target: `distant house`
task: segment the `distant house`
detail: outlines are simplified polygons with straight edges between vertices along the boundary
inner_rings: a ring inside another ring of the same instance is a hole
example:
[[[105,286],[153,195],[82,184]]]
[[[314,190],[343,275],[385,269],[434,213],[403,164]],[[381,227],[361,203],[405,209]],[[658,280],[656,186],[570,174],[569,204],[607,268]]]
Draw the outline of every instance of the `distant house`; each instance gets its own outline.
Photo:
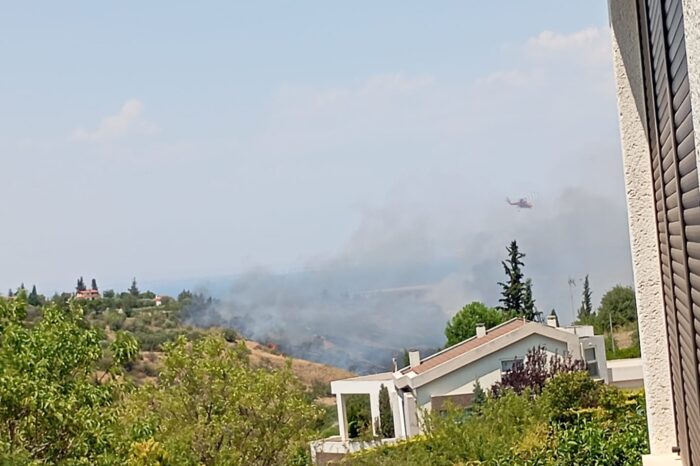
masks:
[[[98,290],[94,289],[88,289],[84,290],[80,290],[75,293],[75,298],[81,300],[93,300],[100,299],[101,295]]]
[[[456,405],[467,406],[471,404],[476,380],[486,390],[517,364],[522,364],[528,351],[534,347],[543,346],[549,354],[568,355],[584,361],[591,376],[604,382],[627,387],[639,387],[643,385],[640,360],[626,360],[623,364],[606,361],[604,337],[595,335],[591,326],[559,327],[555,317],[551,316],[545,324],[516,318],[488,330],[483,326],[477,327],[477,335],[423,359],[417,351],[409,352],[410,365],[397,371],[344,379],[331,382],[331,390],[337,400],[339,436],[313,442],[311,448],[315,463],[321,464],[366,447],[366,443],[350,441],[345,400],[349,394],[364,394],[369,396],[373,431],[379,423],[379,393],[383,385],[388,389],[396,439],[407,438],[421,433],[423,413],[440,409],[448,401]]]
[[[163,303],[163,297],[159,295],[156,295],[154,299],[154,302],[155,306],[161,306]]]

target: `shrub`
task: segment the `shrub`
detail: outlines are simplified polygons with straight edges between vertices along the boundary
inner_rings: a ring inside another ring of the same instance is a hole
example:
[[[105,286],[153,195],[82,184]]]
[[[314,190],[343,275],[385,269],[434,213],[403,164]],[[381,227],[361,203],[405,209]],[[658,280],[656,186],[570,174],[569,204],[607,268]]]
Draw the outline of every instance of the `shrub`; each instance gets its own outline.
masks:
[[[585,365],[583,361],[573,359],[570,354],[563,356],[548,353],[544,346],[540,345],[529,350],[523,363],[519,364],[502,376],[502,380],[494,384],[491,388],[492,395],[498,398],[503,390],[511,389],[519,394],[527,390],[533,395],[540,394],[546,382],[557,374],[585,370]]]
[[[230,343],[234,343],[240,339],[238,338],[240,338],[238,334],[235,330],[229,328],[225,328],[222,333],[225,340]]]
[[[381,446],[345,458],[341,464],[356,466],[410,466],[427,464],[441,466],[501,466],[563,466],[597,464],[602,465],[628,466],[641,464],[641,455],[648,451],[644,401],[642,392],[627,392],[593,381],[584,371],[557,374],[544,384],[541,395],[536,396],[526,387],[520,395],[511,389],[501,390],[499,398],[488,397],[478,411],[467,411],[450,407],[443,413],[427,414],[424,429],[425,435],[389,446]]]
[[[123,330],[126,317],[125,315],[119,312],[115,311],[109,311],[105,313],[104,318],[107,325],[112,331]]]
[[[586,372],[575,372],[558,374],[546,383],[541,397],[540,402],[550,418],[555,418],[568,411],[573,409],[588,408],[596,406],[600,394],[603,390],[603,386],[592,379]]]

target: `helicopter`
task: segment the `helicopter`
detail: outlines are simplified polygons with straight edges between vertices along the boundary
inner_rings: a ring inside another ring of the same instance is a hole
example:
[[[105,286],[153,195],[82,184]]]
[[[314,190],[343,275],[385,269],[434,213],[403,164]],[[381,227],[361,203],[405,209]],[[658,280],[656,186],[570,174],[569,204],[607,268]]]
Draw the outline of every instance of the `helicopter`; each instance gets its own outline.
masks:
[[[511,201],[510,198],[506,198],[509,205],[516,206],[520,209],[524,208],[525,209],[529,209],[533,208],[533,205],[531,201],[526,198],[521,198],[516,201]]]

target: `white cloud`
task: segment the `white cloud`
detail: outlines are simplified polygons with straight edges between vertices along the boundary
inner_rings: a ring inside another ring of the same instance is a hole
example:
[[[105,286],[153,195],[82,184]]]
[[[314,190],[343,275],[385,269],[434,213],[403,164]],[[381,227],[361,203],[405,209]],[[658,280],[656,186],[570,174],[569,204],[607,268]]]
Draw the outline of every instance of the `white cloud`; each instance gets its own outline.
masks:
[[[580,59],[589,64],[609,63],[611,59],[610,32],[609,27],[590,27],[582,30],[570,33],[562,33],[551,31],[542,31],[538,35],[527,40],[525,46],[526,50],[537,55],[564,54]]]
[[[341,87],[315,91],[313,93],[313,100],[317,105],[322,106],[334,105],[344,101],[351,101],[358,98],[368,97],[372,99],[381,99],[408,94],[422,89],[427,87],[433,83],[433,76],[425,75],[410,76],[400,73],[384,73],[371,76],[355,86]]]
[[[533,70],[529,70],[511,69],[513,70],[497,71],[489,74],[477,79],[477,83],[489,85],[493,84],[511,86],[523,86],[537,80],[542,77],[542,71],[537,69]]]
[[[477,79],[476,84],[519,87],[542,84],[553,76],[560,76],[565,72],[584,73],[590,81],[601,83],[599,87],[608,90],[613,88],[610,82],[612,69],[611,60],[610,31],[608,27],[589,27],[572,33],[564,33],[547,30],[518,43],[505,45],[504,52],[511,57],[510,63],[516,63],[513,68],[492,72]]]
[[[134,130],[144,132],[150,131],[152,127],[140,117],[144,107],[141,101],[135,99],[131,99],[124,103],[118,113],[103,118],[97,128],[91,131],[83,128],[77,129],[73,134],[74,139],[80,141],[102,141],[114,139],[121,137]]]

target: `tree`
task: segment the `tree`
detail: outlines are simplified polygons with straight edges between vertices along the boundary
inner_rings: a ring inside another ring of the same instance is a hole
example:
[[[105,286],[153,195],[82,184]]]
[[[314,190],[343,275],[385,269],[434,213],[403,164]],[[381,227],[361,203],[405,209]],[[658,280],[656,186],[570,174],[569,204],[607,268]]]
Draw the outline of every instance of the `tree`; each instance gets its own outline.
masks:
[[[137,285],[136,278],[134,278],[133,277],[131,286],[129,289],[129,293],[133,296],[138,297],[140,293],[138,288]]]
[[[504,390],[510,389],[519,395],[528,389],[533,395],[540,394],[546,382],[557,374],[578,371],[583,371],[587,368],[582,360],[573,359],[569,352],[564,356],[548,353],[544,346],[537,346],[528,350],[526,357],[517,364],[513,364],[513,368],[502,375],[501,381],[494,384],[491,388],[492,395],[497,398],[503,394]]]
[[[81,308],[74,303],[65,310],[53,304],[43,307],[40,321],[28,326],[26,322],[26,302],[22,291],[17,299],[0,303],[0,455],[3,464],[106,464],[113,454],[111,442],[116,415],[115,408],[123,389],[121,366],[137,354],[138,346],[133,337],[119,333],[109,349],[114,363],[98,377],[97,363],[104,356],[97,330],[89,327],[84,320]]]
[[[447,339],[447,346],[451,346],[472,337],[476,334],[476,328],[477,324],[484,324],[487,329],[503,323],[509,315],[496,309],[490,308],[480,302],[472,302],[464,307],[454,315],[445,328],[445,335]]]
[[[97,291],[98,291],[98,288],[97,283],[95,278],[92,278],[91,285],[91,289]]]
[[[11,288],[8,291],[8,297],[13,297],[14,295],[14,294]]]
[[[555,309],[552,309],[549,315],[550,316],[554,317],[556,320],[556,325],[559,326],[559,323],[558,314],[557,314]]]
[[[525,282],[523,296],[523,310],[522,314],[527,320],[536,321],[540,320],[541,313],[537,309],[535,305],[535,301],[533,297],[532,288],[532,281],[529,277]]]
[[[85,291],[86,289],[86,288],[83,277],[82,276],[77,280],[76,291],[77,292]]]
[[[123,413],[124,427],[119,445],[142,444],[157,442],[169,456],[178,460],[177,464],[198,465],[277,465],[288,464],[301,448],[306,448],[306,441],[320,412],[308,399],[304,388],[291,371],[291,362],[278,371],[250,366],[246,344],[230,345],[220,336],[210,336],[192,343],[182,337],[166,348],[166,355],[158,384],[147,386],[130,399]]]
[[[376,429],[376,431],[381,438],[394,438],[395,436],[393,417],[393,413],[391,407],[388,389],[382,384],[380,388],[379,397],[379,409],[380,411],[379,424]]]
[[[590,323],[593,316],[592,302],[591,298],[592,294],[590,287],[589,281],[589,277],[590,276],[586,275],[584,281],[582,296],[582,302],[578,312],[577,321],[582,324],[586,323]]]
[[[527,288],[521,268],[525,265],[521,260],[526,256],[519,251],[517,243],[514,239],[507,248],[508,255],[508,259],[502,263],[508,281],[498,283],[502,288],[502,296],[498,301],[502,304],[498,308],[504,311],[512,311],[518,315],[526,315],[527,312],[524,306],[524,300]]]
[[[613,327],[618,327],[637,320],[636,302],[634,290],[630,287],[618,285],[607,292],[602,298],[600,306],[596,314],[596,326],[597,330],[602,331],[609,328],[611,320]]]
[[[473,392],[473,397],[471,407],[473,410],[478,412],[483,405],[486,401],[486,393],[483,389],[478,379],[475,382]]]
[[[27,298],[27,303],[33,306],[39,306],[41,303],[39,296],[37,292],[36,287],[34,284]]]

